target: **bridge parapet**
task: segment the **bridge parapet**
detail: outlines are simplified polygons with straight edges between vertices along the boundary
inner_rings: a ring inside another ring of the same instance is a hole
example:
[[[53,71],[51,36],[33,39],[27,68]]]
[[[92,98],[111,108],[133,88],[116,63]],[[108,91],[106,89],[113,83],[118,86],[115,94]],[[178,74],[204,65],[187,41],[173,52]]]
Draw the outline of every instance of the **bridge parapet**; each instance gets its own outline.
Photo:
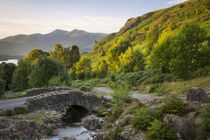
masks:
[[[61,91],[56,91],[43,94],[40,94],[36,96],[31,97],[27,99],[26,104],[29,108],[29,109],[34,110],[46,109],[60,111],[64,110],[68,107],[72,105],[77,105],[81,106],[85,108],[90,112],[100,103],[100,99],[95,95],[90,93],[85,93],[81,91],[73,90],[59,90]]]

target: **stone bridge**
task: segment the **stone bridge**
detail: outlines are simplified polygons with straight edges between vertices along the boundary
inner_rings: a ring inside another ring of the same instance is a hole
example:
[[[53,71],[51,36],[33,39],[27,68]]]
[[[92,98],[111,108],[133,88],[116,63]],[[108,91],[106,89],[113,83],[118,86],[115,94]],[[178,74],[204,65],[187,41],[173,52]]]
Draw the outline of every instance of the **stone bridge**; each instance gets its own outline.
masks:
[[[85,108],[88,112],[90,112],[100,103],[100,99],[95,95],[90,93],[84,93],[84,92],[71,89],[62,89],[64,90],[59,90],[51,91],[47,93],[46,92],[42,94],[41,95],[41,91],[39,95],[38,95],[28,98],[25,104],[29,107],[30,110],[35,110],[46,109],[60,111],[64,111],[71,106],[77,106]]]

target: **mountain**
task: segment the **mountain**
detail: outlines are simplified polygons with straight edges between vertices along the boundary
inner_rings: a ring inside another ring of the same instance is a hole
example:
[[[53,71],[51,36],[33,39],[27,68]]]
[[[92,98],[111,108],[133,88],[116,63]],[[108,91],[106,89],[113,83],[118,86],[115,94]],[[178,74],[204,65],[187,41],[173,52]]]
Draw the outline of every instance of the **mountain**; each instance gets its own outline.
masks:
[[[74,44],[78,45],[81,51],[89,51],[93,48],[95,40],[99,40],[103,38],[107,34],[99,33],[90,33],[82,30],[78,30],[76,29],[69,32],[70,31],[66,31],[58,29],[46,34],[42,34],[36,33],[38,34],[24,35],[21,34],[19,35],[7,37],[3,39],[0,40],[0,55],[24,55],[28,54],[31,50],[35,49],[35,48],[44,50],[45,51],[49,51],[54,49],[54,43],[58,42],[59,43],[66,47],[70,46]]]
[[[159,34],[160,36],[162,32],[165,32],[178,29],[180,26],[187,22],[194,22],[199,23],[201,27],[206,29],[208,33],[209,36],[210,34],[210,15],[209,17],[210,9],[210,1],[208,0],[189,0],[185,2],[168,8],[155,11],[144,14],[144,15],[133,18],[128,19],[128,20],[125,25],[121,28],[119,32],[110,34],[99,41],[95,43],[93,50],[89,55],[92,59],[98,60],[100,56],[100,51],[103,50],[105,51],[105,57],[108,50],[112,47],[117,46],[121,40],[129,40],[130,43],[132,47],[136,47],[139,46],[139,48],[143,50],[143,47],[146,42],[146,39],[150,40],[147,36],[148,34],[154,26],[158,26],[159,30]]]

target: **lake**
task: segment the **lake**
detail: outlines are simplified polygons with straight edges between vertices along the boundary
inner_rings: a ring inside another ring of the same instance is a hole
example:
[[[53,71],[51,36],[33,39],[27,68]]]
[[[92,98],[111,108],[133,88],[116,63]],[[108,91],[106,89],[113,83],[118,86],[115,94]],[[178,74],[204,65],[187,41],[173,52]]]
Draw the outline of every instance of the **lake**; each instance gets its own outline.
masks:
[[[4,61],[0,61],[0,64],[4,62],[7,63],[12,63],[16,65],[18,64],[18,59],[11,59]]]

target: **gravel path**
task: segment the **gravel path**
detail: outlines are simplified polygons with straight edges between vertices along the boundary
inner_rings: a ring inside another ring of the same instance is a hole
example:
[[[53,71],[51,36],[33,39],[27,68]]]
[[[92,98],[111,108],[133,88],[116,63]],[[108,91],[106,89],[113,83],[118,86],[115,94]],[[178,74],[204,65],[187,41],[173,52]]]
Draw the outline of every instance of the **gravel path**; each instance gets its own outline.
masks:
[[[23,105],[26,101],[27,97],[23,97],[19,98],[9,99],[4,100],[0,100],[0,109],[5,110],[10,109],[14,109],[15,107]]]

